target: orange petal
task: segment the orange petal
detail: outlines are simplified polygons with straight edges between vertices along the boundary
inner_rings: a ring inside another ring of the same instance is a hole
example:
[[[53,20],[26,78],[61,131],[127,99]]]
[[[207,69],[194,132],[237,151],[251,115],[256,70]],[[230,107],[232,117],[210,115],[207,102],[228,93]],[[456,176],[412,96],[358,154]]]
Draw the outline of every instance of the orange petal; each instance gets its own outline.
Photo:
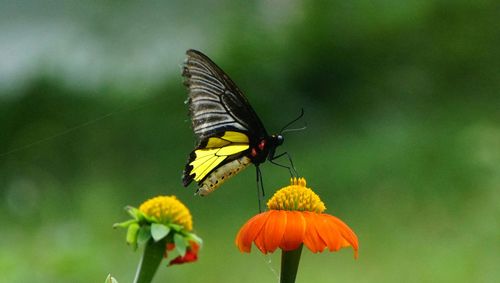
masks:
[[[265,249],[264,240],[264,229],[261,229],[260,233],[258,233],[254,241],[254,242],[256,246],[263,254],[267,254],[267,250]]]
[[[357,249],[358,247],[358,239],[356,235],[348,225],[338,218],[330,215],[328,215],[332,220],[332,221],[336,222],[336,223],[339,228],[339,230],[344,238],[355,248]]]
[[[264,253],[270,252],[274,252],[281,242],[285,229],[287,221],[287,215],[285,211],[279,210],[271,210],[270,215],[261,233],[263,236],[263,242],[265,251]]]
[[[268,211],[257,215],[253,217],[248,221],[244,225],[239,231],[235,241],[240,251],[245,252],[250,252],[251,248],[252,241],[254,241],[257,236],[261,231],[269,215]]]
[[[174,249],[175,248],[175,244],[173,243],[167,243],[166,246],[167,251],[170,251]]]
[[[342,244],[343,247],[350,246],[352,246],[355,252],[355,258],[357,258],[358,254],[359,245],[358,244],[358,239],[356,235],[349,226],[342,221],[336,217],[329,215],[326,216],[331,219],[329,220],[333,222],[334,222],[338,228],[340,233],[341,233],[343,239]]]
[[[193,241],[189,241],[190,245],[190,250],[194,253],[198,253],[200,248],[200,247],[198,243]]]
[[[317,214],[316,216],[318,223],[322,223],[317,226],[318,232],[320,236],[326,243],[330,251],[335,251],[339,250],[342,246],[342,242],[343,238],[336,223],[329,218],[327,214]]]
[[[260,231],[256,236],[254,242],[257,247],[263,254],[267,254],[268,251],[266,250],[265,243],[265,227],[267,222],[272,216],[270,215],[274,214],[274,211],[272,209],[271,211],[265,212],[266,216],[266,218],[265,222],[262,227]]]
[[[286,211],[287,218],[285,230],[279,247],[284,250],[288,251],[296,249],[303,243],[306,229],[306,222],[303,216],[302,217],[302,212],[296,211]]]
[[[251,248],[251,240],[250,242],[246,241],[249,239],[243,239],[248,236],[247,235],[248,231],[251,230],[252,225],[251,225],[254,220],[254,218],[252,218],[242,226],[237,234],[235,241],[235,243],[240,251],[243,252],[250,252]]]
[[[316,220],[313,216],[313,213],[309,212],[303,212],[304,219],[306,220],[306,231],[304,237],[304,243],[308,248],[310,250],[314,253],[315,253],[323,251],[326,246],[326,245],[323,240],[319,237],[316,227]]]

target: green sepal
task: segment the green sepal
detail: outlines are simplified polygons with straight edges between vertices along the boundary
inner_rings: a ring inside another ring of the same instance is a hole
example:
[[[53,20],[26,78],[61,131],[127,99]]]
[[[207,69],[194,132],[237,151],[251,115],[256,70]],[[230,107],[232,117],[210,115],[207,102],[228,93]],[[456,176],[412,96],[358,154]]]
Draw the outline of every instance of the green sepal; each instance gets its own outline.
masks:
[[[191,240],[192,240],[197,243],[201,246],[203,244],[203,240],[200,237],[193,233],[186,233],[188,239]]]
[[[138,234],[140,227],[138,223],[133,223],[129,225],[127,231],[126,240],[127,244],[132,245],[132,246],[134,249],[134,251],[137,247],[137,244]]]
[[[137,221],[142,221],[140,220],[144,219],[143,213],[138,209],[134,207],[130,206],[126,206],[125,209],[129,215],[135,219]]]
[[[168,226],[172,229],[178,232],[179,232],[184,229],[184,226],[172,223],[169,223]]]
[[[170,228],[163,224],[156,223],[152,223],[151,226],[151,235],[155,242],[156,242],[162,239],[168,235],[170,231]]]
[[[117,227],[124,228],[125,228],[134,223],[137,223],[137,220],[135,219],[131,219],[123,222],[113,224],[113,228],[119,228]]]
[[[159,223],[159,221],[155,218],[157,217],[151,216],[147,216],[149,215],[143,214],[141,213],[142,216],[145,221],[149,223]]]
[[[151,237],[151,230],[150,226],[143,226],[141,227],[140,227],[137,238],[137,243],[140,245],[144,245]]]
[[[187,247],[186,242],[183,236],[177,233],[175,234],[174,235],[174,241],[175,247],[180,256],[185,256]]]
[[[118,283],[118,282],[115,278],[110,275],[112,274],[108,274],[108,275],[105,280],[105,283]]]

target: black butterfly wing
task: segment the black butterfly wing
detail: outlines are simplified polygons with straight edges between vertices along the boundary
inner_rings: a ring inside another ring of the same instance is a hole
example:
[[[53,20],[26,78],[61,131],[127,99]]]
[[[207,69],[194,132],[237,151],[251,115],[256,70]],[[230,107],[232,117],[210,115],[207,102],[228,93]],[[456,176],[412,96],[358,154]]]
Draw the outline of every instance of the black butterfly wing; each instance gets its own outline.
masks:
[[[185,83],[189,91],[188,101],[193,130],[198,139],[202,141],[210,137],[219,135],[225,131],[229,130],[234,131],[246,132],[252,140],[267,137],[267,133],[262,123],[250,105],[247,99],[228,75],[203,53],[195,50],[188,50],[186,59],[183,70],[183,75],[185,78]]]
[[[183,75],[185,79],[185,84],[188,88],[188,101],[193,130],[199,141],[198,145],[189,158],[183,176],[183,183],[185,187],[194,180],[200,185],[201,194],[213,190],[217,187],[234,172],[242,169],[248,164],[249,159],[245,157],[245,153],[251,145],[262,138],[267,137],[267,133],[262,123],[243,94],[225,72],[205,55],[195,50],[188,50],[183,69]]]

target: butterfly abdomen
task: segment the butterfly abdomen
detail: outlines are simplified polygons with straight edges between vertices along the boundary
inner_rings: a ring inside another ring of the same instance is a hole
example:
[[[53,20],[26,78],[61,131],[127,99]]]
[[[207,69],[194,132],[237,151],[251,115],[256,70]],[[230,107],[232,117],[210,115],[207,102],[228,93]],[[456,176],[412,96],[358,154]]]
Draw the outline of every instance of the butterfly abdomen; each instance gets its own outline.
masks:
[[[206,178],[200,185],[197,192],[199,195],[203,196],[207,195],[217,189],[221,185],[228,179],[235,175],[248,166],[252,162],[247,156],[243,156],[239,158],[227,163],[220,167],[215,170],[211,173]]]

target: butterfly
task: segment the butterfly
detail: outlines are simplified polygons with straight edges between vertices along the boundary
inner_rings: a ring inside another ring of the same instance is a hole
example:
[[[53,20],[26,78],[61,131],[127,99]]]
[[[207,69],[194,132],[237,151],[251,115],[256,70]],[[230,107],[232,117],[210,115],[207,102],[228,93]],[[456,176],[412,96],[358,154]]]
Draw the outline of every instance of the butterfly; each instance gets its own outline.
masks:
[[[199,187],[197,193],[203,196],[212,192],[222,185],[225,181],[252,164],[256,165],[257,173],[257,182],[262,184],[262,176],[258,166],[267,159],[280,166],[290,168],[286,166],[273,162],[273,160],[288,153],[275,155],[276,148],[283,144],[284,139],[281,134],[269,135],[261,121],[242,92],[223,70],[204,54],[192,49],[186,52],[187,58],[184,64],[182,74],[185,79],[184,83],[188,90],[188,102],[193,131],[198,140],[198,144],[189,157],[183,173],[183,184],[186,188],[192,181],[197,182]]]

